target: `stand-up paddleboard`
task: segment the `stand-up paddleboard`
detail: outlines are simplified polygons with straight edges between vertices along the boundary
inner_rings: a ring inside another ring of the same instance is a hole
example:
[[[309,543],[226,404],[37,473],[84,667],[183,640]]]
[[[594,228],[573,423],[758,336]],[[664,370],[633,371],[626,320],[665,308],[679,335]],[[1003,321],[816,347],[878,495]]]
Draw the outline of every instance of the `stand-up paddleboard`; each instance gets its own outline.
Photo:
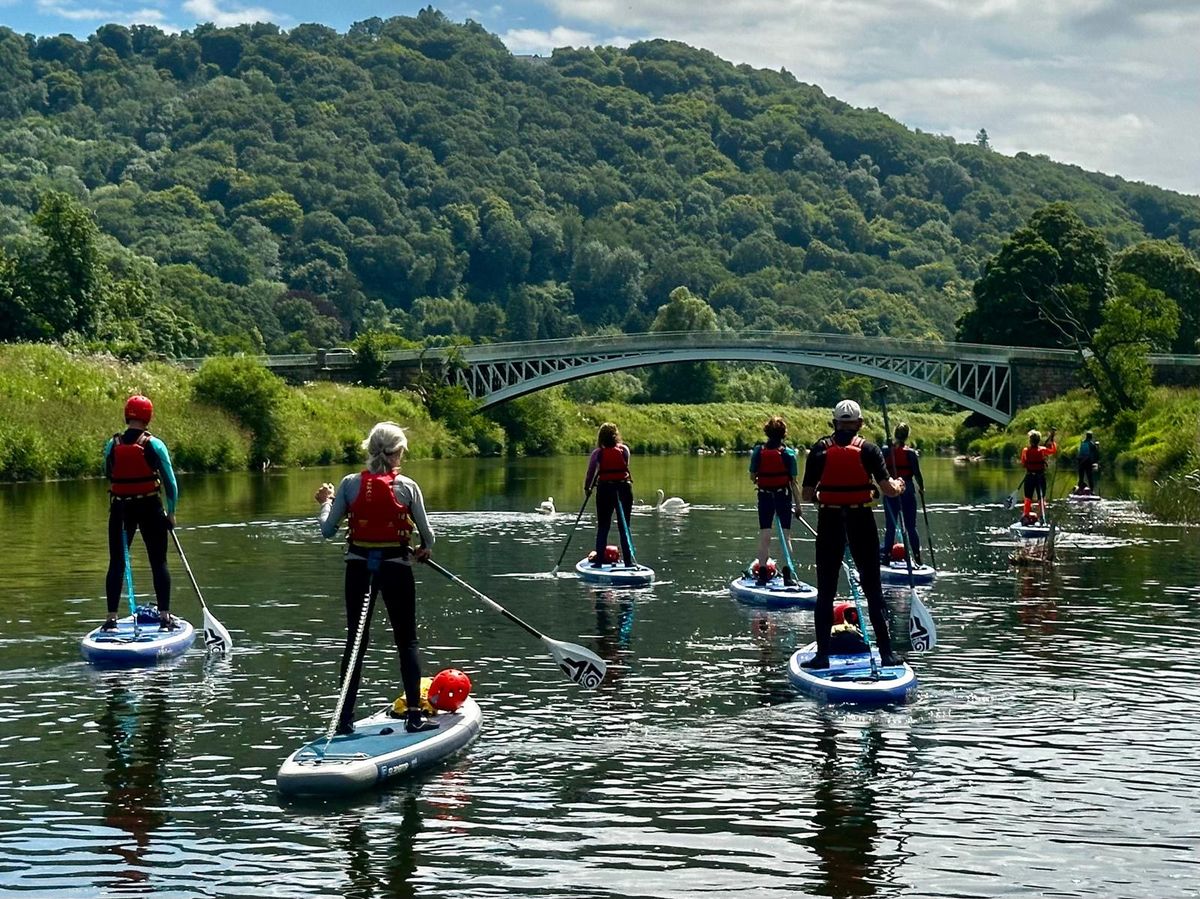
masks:
[[[908,565],[903,561],[893,561],[889,563],[880,565],[881,584],[892,586],[910,586],[910,575]],[[914,565],[911,570],[911,582],[916,585],[927,585],[933,583],[937,575],[936,569],[928,565]]]
[[[390,708],[355,722],[355,730],[352,734],[335,736],[327,744],[324,736],[310,742],[290,755],[282,764],[277,775],[277,787],[281,793],[292,796],[328,797],[348,794],[383,784],[392,778],[411,773],[445,759],[468,746],[477,736],[481,726],[481,712],[477,703],[468,697],[456,712],[434,714],[428,720],[438,725],[436,730],[413,733],[406,732],[404,716],[396,717]]]
[[[653,568],[639,564],[630,566],[622,563],[604,563],[598,567],[594,566],[587,557],[577,563],[574,570],[581,579],[589,582],[614,586],[644,586],[653,583],[655,576]]]
[[[1052,528],[1048,525],[1039,524],[1033,525],[1023,525],[1018,521],[1009,526],[1009,531],[1016,536],[1026,539],[1046,539],[1049,535]]]
[[[1068,493],[1066,498],[1072,502],[1089,503],[1100,502],[1102,498],[1100,495],[1092,493]]]
[[[750,606],[769,608],[813,608],[817,597],[816,588],[804,582],[797,581],[793,586],[785,586],[781,575],[776,574],[764,585],[759,585],[756,578],[748,574],[744,574],[730,583],[730,592],[739,601]]]
[[[135,618],[131,615],[118,620],[116,629],[107,631],[98,627],[87,634],[81,641],[81,652],[84,659],[96,665],[111,666],[147,665],[182,655],[191,647],[196,635],[194,627],[182,618],[174,617],[176,628],[169,631],[159,631],[158,611],[148,608],[138,608],[139,623],[135,628]]]
[[[788,678],[796,689],[824,702],[837,703],[884,704],[905,702],[917,686],[916,675],[907,663],[886,667],[880,663],[878,651],[872,646],[871,653],[875,656],[877,675],[873,674],[869,654],[865,652],[852,654],[830,654],[830,668],[812,670],[800,667],[801,663],[810,659],[816,654],[816,643],[811,643],[794,653],[788,662]]]

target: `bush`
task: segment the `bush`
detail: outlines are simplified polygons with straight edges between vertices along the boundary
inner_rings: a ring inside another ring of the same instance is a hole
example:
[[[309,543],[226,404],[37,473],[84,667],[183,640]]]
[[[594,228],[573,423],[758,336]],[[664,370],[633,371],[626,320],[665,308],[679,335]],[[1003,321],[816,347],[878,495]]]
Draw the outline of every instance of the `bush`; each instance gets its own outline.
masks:
[[[196,376],[193,388],[196,399],[225,410],[253,433],[250,462],[256,465],[273,459],[285,460],[287,451],[287,435],[282,425],[280,412],[286,393],[286,384],[253,359],[221,357],[206,361]]]

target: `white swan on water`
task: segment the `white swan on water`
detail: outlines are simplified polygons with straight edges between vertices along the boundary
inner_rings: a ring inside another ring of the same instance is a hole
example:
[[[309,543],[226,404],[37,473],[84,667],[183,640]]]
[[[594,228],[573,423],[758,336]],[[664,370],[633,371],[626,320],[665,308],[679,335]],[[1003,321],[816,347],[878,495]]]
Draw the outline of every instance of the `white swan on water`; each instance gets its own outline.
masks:
[[[552,495],[538,505],[535,511],[542,514],[553,515],[556,511]]]
[[[666,498],[663,489],[657,489],[657,501],[654,507],[658,511],[671,513],[687,511],[691,506],[679,497],[672,497]]]

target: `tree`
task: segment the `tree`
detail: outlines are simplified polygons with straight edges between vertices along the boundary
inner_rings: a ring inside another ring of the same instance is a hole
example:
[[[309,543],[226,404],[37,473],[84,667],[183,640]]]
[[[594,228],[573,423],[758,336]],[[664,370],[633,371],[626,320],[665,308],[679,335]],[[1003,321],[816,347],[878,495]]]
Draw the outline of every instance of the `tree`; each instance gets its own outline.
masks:
[[[1002,245],[1000,251],[986,264],[983,275],[974,285],[975,307],[959,319],[959,340],[1003,345],[1075,348],[1099,326],[1102,307],[1112,292],[1109,250],[1100,231],[1087,227],[1067,203],[1054,203],[1038,211]]]
[[[653,401],[676,403],[701,403],[715,401],[720,381],[719,369],[714,362],[687,362],[653,367],[647,378],[648,393]],[[696,331],[718,331],[717,315],[704,300],[695,296],[684,286],[672,291],[668,303],[660,307],[650,329],[654,332]]]
[[[1189,355],[1200,351],[1200,262],[1181,245],[1173,241],[1152,240],[1139,243],[1118,254],[1113,263],[1113,272],[1135,275],[1148,287],[1161,291],[1179,306],[1179,330],[1171,351]]]
[[[85,335],[93,333],[103,306],[102,288],[106,274],[98,249],[99,231],[91,214],[66,194],[51,191],[43,199],[33,219],[44,239],[37,251],[24,257],[25,277],[37,299],[37,316],[45,322],[50,334],[58,337],[70,331]]]
[[[980,128],[975,137],[975,144],[982,149],[989,150],[991,149],[989,136],[986,128]]]

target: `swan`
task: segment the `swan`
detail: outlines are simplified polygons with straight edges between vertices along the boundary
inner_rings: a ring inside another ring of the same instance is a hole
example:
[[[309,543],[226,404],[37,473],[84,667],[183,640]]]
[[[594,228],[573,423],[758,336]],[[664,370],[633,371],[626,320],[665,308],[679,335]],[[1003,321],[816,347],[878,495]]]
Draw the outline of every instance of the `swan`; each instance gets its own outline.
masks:
[[[539,504],[535,511],[542,514],[553,515],[556,511],[553,497],[551,496]]]
[[[657,501],[654,507],[657,510],[663,512],[680,512],[687,511],[690,507],[688,503],[678,497],[672,497],[666,498],[663,489],[657,489]]]

